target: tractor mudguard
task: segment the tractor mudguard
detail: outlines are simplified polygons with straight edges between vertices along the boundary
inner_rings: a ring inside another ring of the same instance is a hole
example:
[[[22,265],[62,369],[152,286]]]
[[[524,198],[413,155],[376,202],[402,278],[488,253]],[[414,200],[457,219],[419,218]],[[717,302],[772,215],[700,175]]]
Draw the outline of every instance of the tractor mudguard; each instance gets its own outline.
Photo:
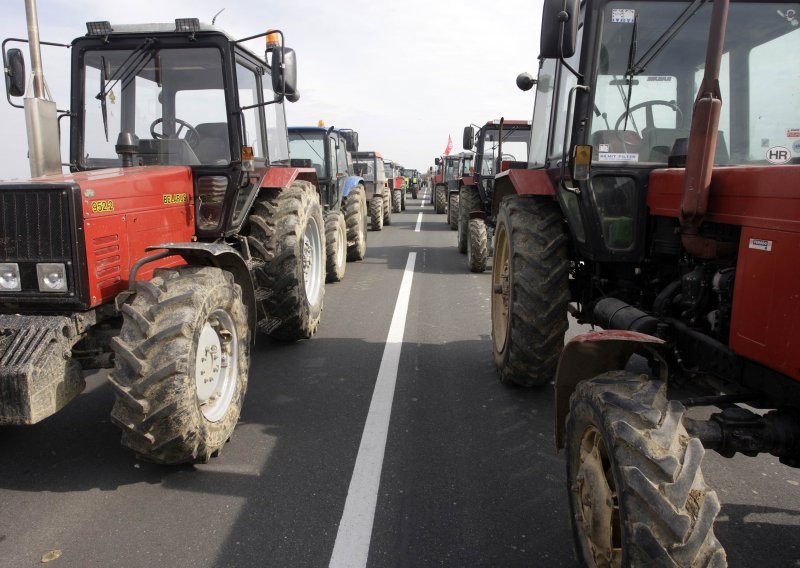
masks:
[[[534,195],[555,197],[555,187],[546,170],[538,169],[511,169],[499,173],[495,178],[492,206],[493,215],[497,215],[500,203],[506,195]]]
[[[555,379],[555,438],[557,450],[563,449],[564,443],[565,420],[569,410],[570,397],[579,383],[609,371],[624,369],[632,354],[639,354],[656,358],[660,363],[660,379],[665,380],[667,365],[660,353],[660,348],[664,345],[664,341],[653,336],[637,332],[620,330],[604,330],[581,334],[571,339],[565,346],[560,357]]]
[[[285,167],[273,167],[268,169],[261,182],[261,188],[275,188],[280,189],[289,187],[294,180],[303,180],[312,183],[316,189],[318,193],[321,191],[317,174],[315,168]]]
[[[364,183],[363,178],[358,176],[349,176],[345,178],[343,186],[343,198],[347,197],[352,189],[358,185]]]
[[[72,348],[80,338],[82,315],[75,314],[71,317],[42,315],[11,315],[1,314],[0,319],[0,400],[0,425],[24,425],[34,424],[54,414],[84,390],[85,384],[80,365],[72,356]]]
[[[165,243],[148,247],[146,250],[165,250],[182,257],[190,264],[217,267],[232,273],[235,282],[242,288],[242,298],[248,310],[248,323],[251,332],[250,337],[254,341],[257,318],[255,288],[250,269],[246,261],[237,250],[225,244],[217,244],[197,242],[190,243]],[[132,284],[135,280],[135,274],[132,270],[130,278]]]

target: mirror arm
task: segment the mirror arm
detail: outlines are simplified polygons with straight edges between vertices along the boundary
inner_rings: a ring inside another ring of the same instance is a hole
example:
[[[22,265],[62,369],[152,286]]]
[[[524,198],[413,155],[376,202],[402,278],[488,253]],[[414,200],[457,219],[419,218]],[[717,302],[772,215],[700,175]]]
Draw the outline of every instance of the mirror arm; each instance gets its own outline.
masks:
[[[569,16],[566,10],[566,0],[564,1],[564,9],[558,15],[560,25],[559,30],[559,39],[558,43],[559,47],[559,60],[573,75],[577,77],[579,81],[583,81],[584,76],[570,66],[566,61],[563,55],[563,50],[564,30],[569,18]],[[573,16],[578,18],[578,13]]]

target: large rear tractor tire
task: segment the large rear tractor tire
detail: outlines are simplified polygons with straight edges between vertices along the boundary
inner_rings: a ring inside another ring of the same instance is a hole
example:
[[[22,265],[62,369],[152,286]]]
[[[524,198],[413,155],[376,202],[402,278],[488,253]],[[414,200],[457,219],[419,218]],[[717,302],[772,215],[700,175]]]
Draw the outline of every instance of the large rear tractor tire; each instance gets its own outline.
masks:
[[[362,260],[365,256],[367,248],[367,229],[366,206],[365,192],[363,186],[359,185],[352,189],[344,201],[343,205],[347,230],[347,261],[354,261]]]
[[[157,269],[152,280],[137,282],[137,295],[122,307],[123,321],[119,336],[113,339],[111,345],[116,354],[115,367],[110,376],[116,399],[111,415],[112,421],[122,429],[122,443],[144,459],[162,464],[203,463],[219,453],[232,434],[239,417],[247,386],[250,334],[241,290],[229,272],[214,267],[182,267],[178,269]]]
[[[447,191],[445,186],[441,185],[435,187],[434,194],[434,198],[435,214],[441,214],[446,212],[447,200]]]
[[[482,205],[480,195],[476,186],[465,186],[461,188],[459,195],[458,224],[457,228],[458,232],[458,249],[460,253],[466,254],[468,245],[470,213],[477,211],[482,211]]]
[[[385,189],[382,195],[383,205],[383,226],[391,226],[392,208],[392,203],[391,190]]]
[[[725,551],[714,535],[713,523],[721,508],[716,493],[706,486],[701,470],[704,449],[699,439],[690,437],[682,424],[683,404],[666,399],[666,384],[624,371],[613,371],[580,383],[572,396],[566,424],[567,477],[575,547],[580,564],[591,567],[669,566],[674,567],[722,567],[727,565]]]
[[[254,204],[248,219],[248,242],[252,254],[255,258],[264,262],[264,266],[254,269],[257,287],[271,291],[270,295],[264,300],[264,311],[275,323],[269,326],[268,334],[275,339],[290,341],[310,338],[316,330],[320,321],[324,294],[326,256],[325,227],[318,195],[313,185],[304,181],[294,181],[289,188],[264,190]]]
[[[561,211],[555,202],[546,198],[513,195],[505,198],[500,205],[495,232],[491,308],[493,353],[500,380],[525,386],[544,385],[553,379],[564,341],[564,334],[567,328],[568,280],[568,240],[564,229]]]
[[[469,219],[468,232],[467,260],[470,272],[481,273],[485,271],[488,257],[487,234],[486,221],[481,218]]]
[[[376,231],[381,231],[383,227],[383,221],[384,217],[383,212],[383,198],[379,195],[375,195],[369,202],[369,213],[371,230]]]
[[[451,230],[455,230],[458,228],[459,202],[459,195],[456,193],[452,193],[449,198],[448,209],[448,222]]]
[[[392,213],[400,213],[403,208],[402,190],[394,189],[392,192]]]
[[[325,220],[326,264],[326,282],[339,282],[344,278],[346,267],[347,245],[347,229],[344,214],[340,211],[327,213]]]
[[[404,187],[401,191],[400,189],[401,195],[401,211],[405,211],[406,209],[406,193],[407,191]]]

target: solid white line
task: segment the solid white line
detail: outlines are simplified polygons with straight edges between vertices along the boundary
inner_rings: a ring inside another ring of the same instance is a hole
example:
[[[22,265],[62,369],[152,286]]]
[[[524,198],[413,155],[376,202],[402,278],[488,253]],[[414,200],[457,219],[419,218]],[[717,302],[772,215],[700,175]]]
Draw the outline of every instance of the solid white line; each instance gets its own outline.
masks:
[[[418,216],[416,225],[415,230],[415,232],[420,232],[422,219],[423,217],[423,212],[420,212]]]
[[[408,257],[374,390],[345,504],[329,566],[333,568],[364,568],[367,563],[387,437],[408,308],[416,256],[416,252],[411,252]]]

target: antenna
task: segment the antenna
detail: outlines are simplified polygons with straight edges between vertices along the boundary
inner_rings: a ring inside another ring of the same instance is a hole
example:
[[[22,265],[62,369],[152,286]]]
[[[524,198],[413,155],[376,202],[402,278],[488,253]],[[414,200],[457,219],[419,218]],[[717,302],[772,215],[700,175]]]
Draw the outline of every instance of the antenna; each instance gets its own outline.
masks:
[[[214,25],[217,18],[225,9],[226,8],[223,8],[220,10],[213,16],[211,24]]]

